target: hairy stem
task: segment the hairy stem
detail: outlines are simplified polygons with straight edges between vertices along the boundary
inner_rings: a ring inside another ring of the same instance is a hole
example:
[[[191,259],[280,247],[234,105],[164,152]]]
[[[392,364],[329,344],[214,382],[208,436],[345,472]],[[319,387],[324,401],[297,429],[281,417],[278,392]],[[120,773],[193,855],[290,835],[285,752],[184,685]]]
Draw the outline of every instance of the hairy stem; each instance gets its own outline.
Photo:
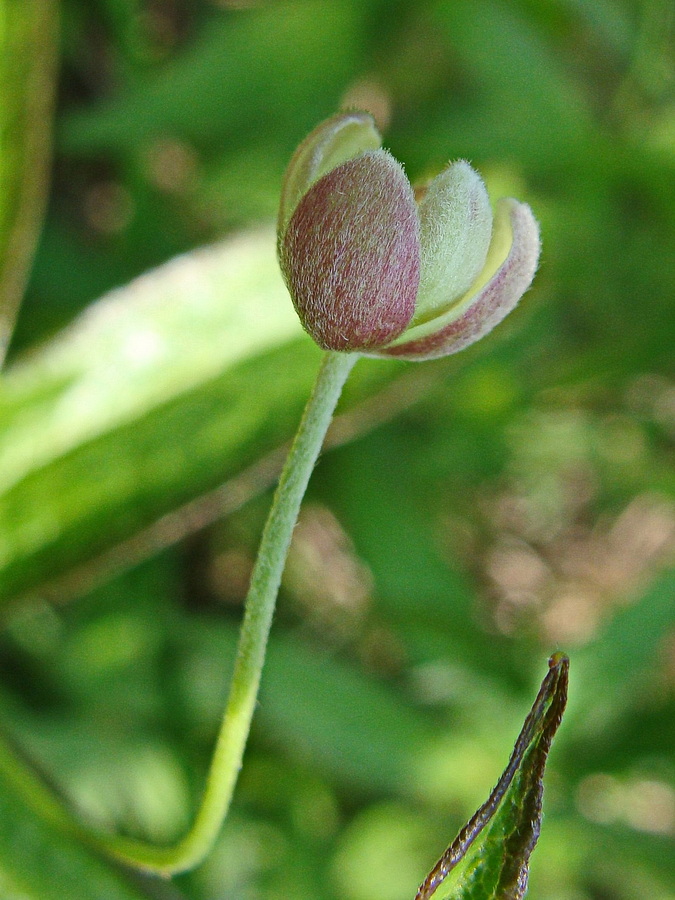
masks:
[[[132,838],[91,832],[68,811],[59,797],[48,788],[17,754],[0,742],[0,766],[26,799],[40,815],[128,865],[165,876],[193,868],[201,862],[213,846],[228,810],[242,761],[256,702],[277,595],[286,558],[301,502],[345,381],[359,354],[329,353],[325,356],[283,469],[263,533],[247,597],[229,695],[213,756],[202,801],[193,825],[185,837],[174,846],[160,847]]]
[[[326,353],[280,478],[263,534],[247,597],[230,692],[215,749],[202,802],[191,830],[175,847],[163,849],[119,837],[104,839],[106,850],[125,862],[166,875],[193,868],[205,857],[215,841],[227,812],[240,768],[255,706],[276,599],[287,554],[301,502],[346,378],[357,359],[358,354]]]

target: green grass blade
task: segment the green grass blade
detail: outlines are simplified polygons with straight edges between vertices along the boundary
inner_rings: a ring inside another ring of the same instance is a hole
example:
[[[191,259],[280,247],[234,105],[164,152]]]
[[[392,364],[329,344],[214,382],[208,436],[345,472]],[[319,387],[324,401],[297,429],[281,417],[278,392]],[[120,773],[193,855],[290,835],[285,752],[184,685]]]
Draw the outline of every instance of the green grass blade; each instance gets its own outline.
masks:
[[[47,193],[47,172],[50,147],[51,115],[55,80],[57,36],[57,8],[54,0],[1,0],[0,5],[0,365],[6,353],[35,245]]]

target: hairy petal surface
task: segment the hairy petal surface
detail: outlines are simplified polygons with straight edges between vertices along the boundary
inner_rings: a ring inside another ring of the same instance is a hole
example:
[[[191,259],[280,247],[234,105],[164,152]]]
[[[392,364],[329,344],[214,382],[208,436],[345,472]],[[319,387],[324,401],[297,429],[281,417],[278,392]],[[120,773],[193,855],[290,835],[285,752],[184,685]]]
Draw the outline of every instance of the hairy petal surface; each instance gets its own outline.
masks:
[[[367,151],[378,149],[381,145],[381,137],[370,114],[358,111],[338,113],[315,128],[297,148],[289,163],[283,179],[278,220],[278,234],[281,241],[289,221],[301,198],[317,180],[339,165]]]
[[[351,351],[381,347],[402,333],[412,319],[419,282],[420,259],[419,222],[413,191],[399,163],[385,150],[368,152],[333,169],[314,184],[301,200],[291,218],[280,245],[281,268],[295,306],[304,327],[319,345],[325,349]]]
[[[540,246],[538,225],[528,205],[512,199],[502,199],[497,204],[492,239],[484,269],[470,290],[447,311],[425,323],[409,328],[405,335],[371,356],[392,356],[413,360],[424,360],[445,356],[463,349],[486,335],[513,309],[532,282],[538,262]]]
[[[465,161],[459,161],[449,166],[430,183],[419,205],[421,228],[421,268],[420,283],[413,325],[425,322],[443,312],[470,288],[485,265],[492,232],[492,212],[486,188],[478,173]]]

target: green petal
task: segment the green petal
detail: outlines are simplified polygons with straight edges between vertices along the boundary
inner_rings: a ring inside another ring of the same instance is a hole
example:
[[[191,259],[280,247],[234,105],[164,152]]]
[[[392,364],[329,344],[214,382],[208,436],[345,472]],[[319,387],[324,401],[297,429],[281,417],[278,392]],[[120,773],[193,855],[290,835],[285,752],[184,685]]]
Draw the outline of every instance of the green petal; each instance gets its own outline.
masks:
[[[433,180],[419,206],[421,225],[421,268],[420,285],[413,324],[420,324],[442,313],[469,289],[485,265],[492,229],[492,215],[488,195],[483,181],[467,162],[461,160],[451,165]]]
[[[485,265],[470,289],[447,310],[424,323],[412,326],[386,347],[369,355],[376,356],[393,356],[413,360],[426,360],[458,352],[486,335],[513,309],[532,282],[538,262],[540,246],[538,225],[528,205],[508,198],[499,200],[496,207],[493,233]]]

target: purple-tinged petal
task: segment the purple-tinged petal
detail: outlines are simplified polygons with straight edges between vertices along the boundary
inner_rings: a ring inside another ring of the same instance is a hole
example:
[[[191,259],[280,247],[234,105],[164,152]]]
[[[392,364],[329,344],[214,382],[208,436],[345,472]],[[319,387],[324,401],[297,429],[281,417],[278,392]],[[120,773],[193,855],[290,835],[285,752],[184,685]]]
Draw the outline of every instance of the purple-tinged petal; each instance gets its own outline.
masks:
[[[355,111],[345,111],[337,114],[319,124],[303,141],[295,151],[286,169],[282,184],[278,222],[278,234],[281,241],[289,221],[301,198],[317,180],[339,165],[367,151],[378,149],[381,145],[381,138],[370,113]]]
[[[280,261],[283,274],[302,324],[323,349],[351,351],[381,347],[402,333],[412,318],[419,281],[420,254],[418,217],[412,189],[400,165],[385,150],[375,150],[345,162],[317,181],[301,199],[290,220],[280,245]]]
[[[520,298],[530,285],[536,271],[540,248],[538,225],[529,207],[512,199],[503,199],[497,205],[492,241],[485,268],[472,288],[449,311],[422,325],[412,327],[394,343],[371,354],[375,356],[390,356],[413,360],[424,360],[445,356],[463,349],[481,338],[494,328],[517,304]],[[508,241],[509,231],[511,235],[510,246]]]

